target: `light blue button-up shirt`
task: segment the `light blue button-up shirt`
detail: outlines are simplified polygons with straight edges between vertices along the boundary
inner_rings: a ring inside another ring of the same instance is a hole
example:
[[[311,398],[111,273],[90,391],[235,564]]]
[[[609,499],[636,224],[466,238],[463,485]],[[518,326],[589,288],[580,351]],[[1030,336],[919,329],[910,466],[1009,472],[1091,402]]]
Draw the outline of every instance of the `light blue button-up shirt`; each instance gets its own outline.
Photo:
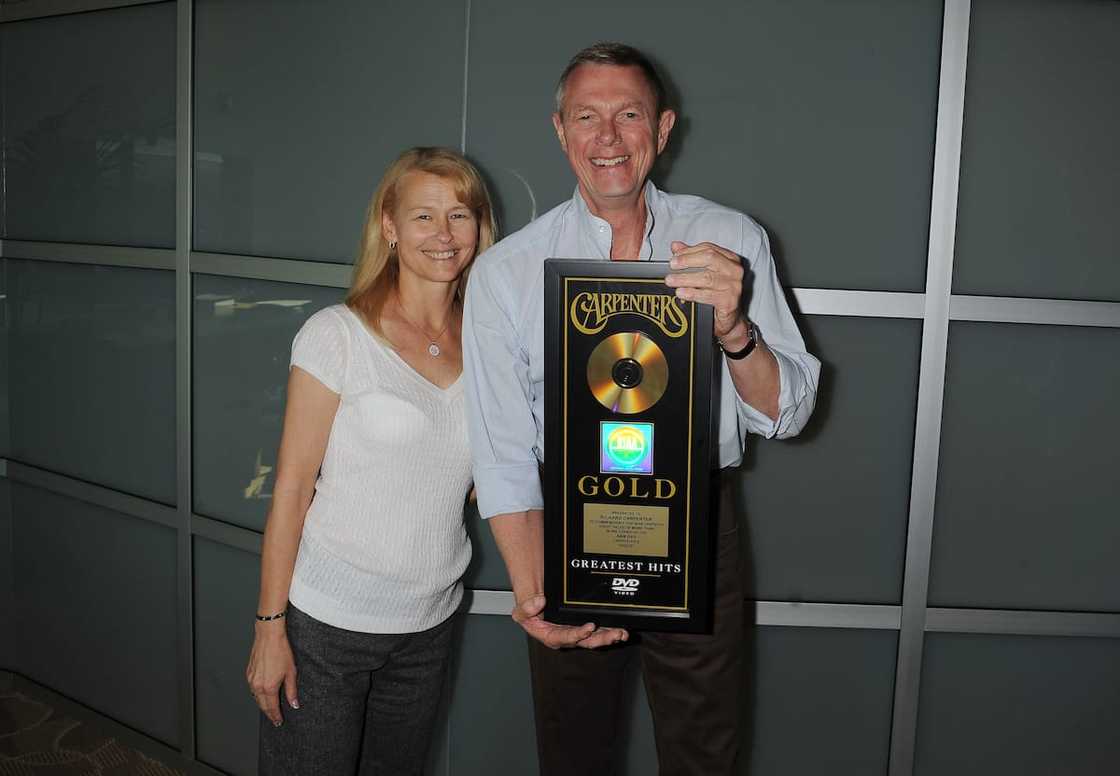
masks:
[[[544,260],[551,257],[611,260],[612,231],[608,222],[591,214],[578,189],[573,197],[495,245],[476,260],[468,284],[462,334],[468,422],[479,510],[483,518],[544,507],[537,463],[544,460],[544,377],[545,365],[543,305]],[[667,194],[646,183],[647,223],[642,258],[670,259],[672,241],[715,243],[742,256],[753,275],[748,311],[777,360],[780,374],[779,415],[775,421],[745,402],[737,394],[724,360],[719,412],[719,466],[735,466],[742,460],[746,433],[787,438],[800,432],[815,404],[820,362],[808,353],[779,284],[765,231],[748,216],[698,197]]]

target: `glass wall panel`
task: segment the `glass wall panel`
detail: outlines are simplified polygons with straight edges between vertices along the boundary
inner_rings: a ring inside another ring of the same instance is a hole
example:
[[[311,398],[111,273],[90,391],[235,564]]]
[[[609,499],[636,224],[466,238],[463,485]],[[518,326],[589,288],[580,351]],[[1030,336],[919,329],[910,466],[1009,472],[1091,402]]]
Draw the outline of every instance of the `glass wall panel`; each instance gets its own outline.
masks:
[[[4,237],[16,239],[173,247],[175,223],[176,120],[175,115],[175,3],[163,3],[9,23],[0,26],[0,79],[5,103],[4,122],[6,225]]]
[[[464,576],[464,584],[469,588],[493,590],[512,590],[505,564],[496,545],[492,532],[486,520],[481,519],[475,504],[469,503],[465,511],[464,517],[472,545],[472,560]]]
[[[1029,776],[1096,776],[1120,772],[1120,741],[1115,734],[1120,725],[1120,640],[1108,639],[929,633],[925,641],[914,775],[919,776],[955,776],[966,773]]]
[[[9,375],[9,312],[7,286],[7,260],[0,257],[0,457],[8,457],[10,449]]]
[[[169,504],[175,503],[175,331],[174,272],[8,259],[8,293],[10,352],[11,455],[14,459]]]
[[[1120,610],[1120,592],[1115,571],[1120,567],[1120,523],[1116,519],[1115,441],[1120,435],[1120,413],[1116,401],[1116,386],[1120,384],[1120,330],[1010,324],[952,323],[950,332],[929,594],[930,605],[1053,610]]]
[[[550,124],[554,85],[571,55],[598,40],[624,40],[642,48],[662,64],[679,96],[680,115],[666,162],[655,179],[672,191],[702,195],[755,215],[770,231],[784,280],[794,286],[919,290],[924,286],[942,5],[934,0],[906,3],[872,0],[857,3],[701,0],[686,11],[631,0],[608,4],[586,0],[562,4],[472,0],[467,150],[479,159],[495,183],[506,233],[572,195],[575,183]],[[523,33],[547,29],[546,35]]]
[[[755,629],[747,654],[748,722],[744,743],[744,772],[756,776],[791,776],[827,774],[861,776],[886,773],[893,697],[897,635],[894,631],[764,627]]]
[[[256,611],[259,586],[260,559],[257,555],[196,537],[193,552],[194,576],[195,686],[197,752],[199,760],[228,773],[249,776],[257,773],[258,727],[260,714],[253,699],[247,691],[245,671],[254,635],[252,616]]]
[[[740,520],[745,520],[747,596],[765,600],[877,603],[900,602],[908,508],[921,329],[919,321],[808,316],[800,321],[811,351],[824,360],[815,415],[800,436],[789,440],[750,439],[747,461],[737,475],[742,489]]]
[[[9,481],[6,477],[0,477],[0,622],[10,624],[15,623],[14,584],[14,561],[12,541],[11,491]],[[0,632],[0,669],[17,670],[15,647],[15,635],[13,627],[4,627]]]
[[[327,0],[310,4],[247,0],[236,3],[200,0],[195,3],[195,248],[199,250],[350,262],[356,252],[366,205],[386,166],[405,148],[419,144],[459,147],[462,127],[466,2],[450,4],[435,0],[400,3],[370,3],[363,0]]]
[[[1120,204],[1120,158],[1115,149],[1120,130],[1120,100],[1116,98],[1120,61],[1115,52],[1120,35],[1120,5],[1094,0],[984,0],[972,3],[953,290],[959,293],[1106,300],[1120,300],[1120,245],[1115,224]]]
[[[194,511],[262,531],[275,480],[276,457],[281,432],[292,339],[308,317],[321,308],[342,301],[343,289],[201,275],[194,275],[193,399]]]
[[[176,536],[172,529],[19,483],[12,483],[15,613],[11,621],[21,673],[104,714],[173,746],[178,742],[176,618]]]
[[[524,632],[507,617],[480,615],[464,617],[465,625],[452,673],[451,707],[449,712],[451,773],[455,776],[470,774],[503,773],[531,774],[537,772],[536,748],[528,663]]]

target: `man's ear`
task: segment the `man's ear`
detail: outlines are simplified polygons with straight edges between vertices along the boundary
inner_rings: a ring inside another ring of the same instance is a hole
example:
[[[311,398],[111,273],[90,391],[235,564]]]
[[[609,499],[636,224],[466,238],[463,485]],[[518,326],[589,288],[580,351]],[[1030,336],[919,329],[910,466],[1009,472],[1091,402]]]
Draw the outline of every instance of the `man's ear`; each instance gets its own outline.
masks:
[[[665,149],[676,120],[676,115],[673,110],[667,109],[662,111],[658,119],[657,136],[657,153],[659,154]]]
[[[566,141],[562,119],[559,113],[552,113],[552,122],[561,146],[564,152],[567,153]]]

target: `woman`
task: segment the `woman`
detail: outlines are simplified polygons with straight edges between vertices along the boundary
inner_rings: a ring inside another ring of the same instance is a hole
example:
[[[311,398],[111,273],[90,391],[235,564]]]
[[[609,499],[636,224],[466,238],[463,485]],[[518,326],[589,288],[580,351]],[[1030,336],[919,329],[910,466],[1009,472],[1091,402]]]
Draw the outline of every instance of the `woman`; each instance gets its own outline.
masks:
[[[386,172],[368,208],[361,249],[345,304],[322,309],[308,320],[295,338],[273,500],[265,530],[255,639],[245,676],[261,710],[260,771],[265,774],[419,774],[423,770],[450,651],[451,618],[462,597],[461,577],[472,554],[461,516],[471,479],[461,384],[461,303],[467,271],[476,254],[494,243],[495,229],[490,201],[478,171],[458,154],[444,149],[416,148],[403,153]]]

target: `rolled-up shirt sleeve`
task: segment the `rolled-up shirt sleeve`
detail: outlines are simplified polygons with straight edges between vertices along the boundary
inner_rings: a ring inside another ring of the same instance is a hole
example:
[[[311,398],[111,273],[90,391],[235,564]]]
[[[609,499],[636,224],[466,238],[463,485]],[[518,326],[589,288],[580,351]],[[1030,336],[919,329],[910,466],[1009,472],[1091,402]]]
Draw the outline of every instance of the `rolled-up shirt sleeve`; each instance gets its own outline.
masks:
[[[778,363],[780,378],[778,417],[774,420],[742,400],[734,388],[725,359],[723,374],[723,388],[734,396],[741,431],[758,434],[767,438],[787,438],[797,435],[806,424],[814,408],[820,372],[820,361],[806,350],[805,344],[788,305],[778,279],[766,231],[744,216],[742,245],[739,254],[748,260],[753,277],[748,312],[750,319],[758,326],[763,340],[773,353]]]
[[[468,282],[462,330],[465,390],[468,426],[479,512],[483,518],[544,507],[535,448],[537,433],[533,412],[528,353],[519,340],[515,318],[516,307],[511,290],[501,277],[501,266],[479,258]]]

